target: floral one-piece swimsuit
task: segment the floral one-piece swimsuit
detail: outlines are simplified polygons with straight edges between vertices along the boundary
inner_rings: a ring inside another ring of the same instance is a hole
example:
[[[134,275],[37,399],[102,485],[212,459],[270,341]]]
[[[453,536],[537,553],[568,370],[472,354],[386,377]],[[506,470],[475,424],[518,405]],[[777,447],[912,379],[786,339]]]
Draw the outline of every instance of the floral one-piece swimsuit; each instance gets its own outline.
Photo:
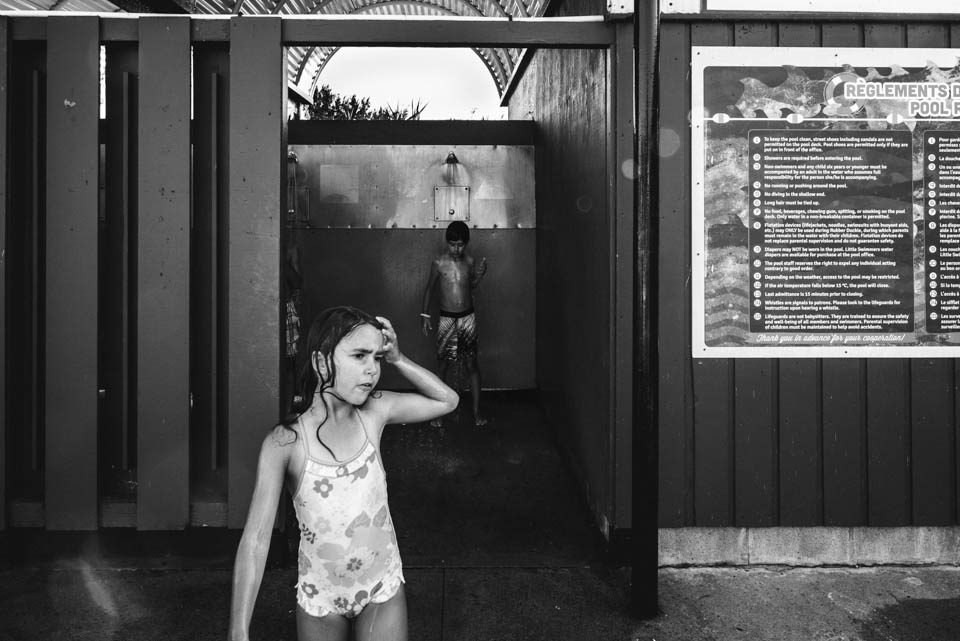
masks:
[[[305,444],[305,466],[293,500],[300,527],[298,564],[297,603],[307,614],[319,617],[332,613],[355,618],[368,603],[383,603],[395,595],[404,581],[402,566],[392,519],[389,511],[385,472],[376,447],[371,441],[364,426],[365,441],[359,452],[349,460],[333,463],[318,460],[311,453],[311,437],[300,422],[300,441]]]

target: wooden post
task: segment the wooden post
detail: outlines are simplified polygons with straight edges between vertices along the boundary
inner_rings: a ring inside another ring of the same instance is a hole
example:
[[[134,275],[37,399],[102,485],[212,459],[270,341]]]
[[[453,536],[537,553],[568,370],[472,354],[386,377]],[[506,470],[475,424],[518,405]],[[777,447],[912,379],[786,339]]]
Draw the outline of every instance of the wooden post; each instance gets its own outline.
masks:
[[[623,21],[615,24],[616,42],[609,48],[608,135],[608,179],[610,186],[610,208],[613,214],[611,222],[613,235],[611,253],[613,257],[613,273],[611,309],[611,352],[613,356],[612,389],[613,447],[611,459],[614,488],[614,512],[617,522],[625,528],[631,510],[633,441],[634,368],[634,307],[636,256],[636,223],[635,180],[636,154],[634,95],[635,81],[632,21]]]
[[[243,527],[253,488],[260,443],[279,418],[279,264],[280,207],[282,182],[281,171],[285,160],[286,74],[280,17],[241,17],[230,20],[229,232],[228,237],[228,398],[227,402],[228,456],[228,527]]]
[[[190,19],[186,17],[143,17],[139,19],[140,49],[138,160],[137,276],[137,459],[138,477],[137,528],[142,530],[183,529],[189,521],[189,282],[190,254]]]
[[[98,303],[98,161],[99,79],[99,22],[96,16],[52,16],[47,19],[46,173],[45,366],[44,380],[46,469],[45,476],[46,528],[52,530],[94,530],[98,524],[97,493]]]
[[[655,77],[658,67],[659,3],[655,0],[636,3],[634,44],[635,68],[632,78],[636,101],[636,159],[638,170],[636,177],[636,296],[632,306],[633,330],[635,338],[633,349],[636,378],[636,401],[633,405],[634,431],[632,465],[633,474],[632,517],[632,604],[635,615],[644,618],[654,617],[658,612],[658,386],[659,370],[657,336],[657,213],[652,186],[657,175],[652,164],[655,153]],[[627,37],[618,30],[618,39]]]
[[[7,150],[8,137],[9,65],[9,18],[0,16],[0,134],[0,200],[0,250],[6,256],[7,238],[6,231],[8,220],[8,195],[7,187],[9,176]],[[6,462],[6,432],[7,428],[6,383],[6,368],[7,358],[6,331],[0,333],[0,362],[5,363],[0,369],[0,531],[6,529]],[[4,318],[3,325],[7,327],[6,316],[8,309],[6,297],[6,259],[0,262],[0,314]]]

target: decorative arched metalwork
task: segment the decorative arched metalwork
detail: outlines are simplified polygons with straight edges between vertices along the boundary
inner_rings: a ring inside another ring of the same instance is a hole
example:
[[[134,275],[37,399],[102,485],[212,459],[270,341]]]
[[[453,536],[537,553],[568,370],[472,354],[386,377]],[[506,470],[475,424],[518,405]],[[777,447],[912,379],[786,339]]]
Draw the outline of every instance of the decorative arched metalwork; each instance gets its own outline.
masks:
[[[210,14],[351,15],[388,16],[449,16],[507,18],[539,17],[546,8],[547,0],[191,0],[192,12]],[[333,55],[338,51],[339,47],[288,47],[288,85],[298,94],[308,100],[312,98],[320,74]],[[498,92],[502,95],[522,54],[522,48],[473,48],[491,75]]]
[[[178,7],[187,13],[214,15],[252,15],[263,14],[286,15],[363,15],[383,17],[431,16],[510,19],[515,18],[542,17],[550,0],[138,0],[137,10],[142,12],[142,5],[156,5],[155,11],[168,12],[170,6]],[[288,87],[305,101],[311,101],[320,74],[339,47],[314,47],[292,46],[287,49]],[[0,10],[21,11],[79,11],[112,12],[124,10],[127,0],[50,0],[0,0]],[[476,47],[472,49],[490,73],[498,92],[502,96],[523,53],[523,49],[509,48]]]

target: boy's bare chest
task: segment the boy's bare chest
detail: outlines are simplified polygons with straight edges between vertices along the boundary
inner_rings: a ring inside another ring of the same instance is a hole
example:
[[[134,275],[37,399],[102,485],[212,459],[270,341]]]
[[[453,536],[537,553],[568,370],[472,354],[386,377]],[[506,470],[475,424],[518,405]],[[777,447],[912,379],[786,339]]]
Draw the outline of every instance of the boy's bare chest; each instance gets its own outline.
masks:
[[[452,261],[444,261],[439,266],[439,272],[444,282],[455,285],[465,283],[469,280],[469,268],[465,261],[456,262]]]

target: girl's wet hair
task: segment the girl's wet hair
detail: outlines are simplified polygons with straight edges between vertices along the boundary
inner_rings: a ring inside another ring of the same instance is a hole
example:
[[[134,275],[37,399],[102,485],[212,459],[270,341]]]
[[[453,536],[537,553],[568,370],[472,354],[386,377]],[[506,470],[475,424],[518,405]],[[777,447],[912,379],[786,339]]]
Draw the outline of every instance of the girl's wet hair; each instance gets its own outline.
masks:
[[[326,416],[316,430],[317,437],[323,447],[336,459],[333,453],[320,437],[320,430],[330,414],[326,401],[322,393],[333,386],[336,376],[336,366],[333,356],[336,347],[342,339],[362,325],[370,325],[379,331],[385,327],[376,317],[362,310],[347,306],[339,306],[327,309],[320,313],[313,322],[308,333],[305,352],[306,356],[297,381],[292,414],[283,422],[288,428],[310,407],[316,394],[321,393],[321,399],[328,411]],[[328,375],[326,379],[321,379],[318,373],[317,359],[324,359],[328,366]]]

